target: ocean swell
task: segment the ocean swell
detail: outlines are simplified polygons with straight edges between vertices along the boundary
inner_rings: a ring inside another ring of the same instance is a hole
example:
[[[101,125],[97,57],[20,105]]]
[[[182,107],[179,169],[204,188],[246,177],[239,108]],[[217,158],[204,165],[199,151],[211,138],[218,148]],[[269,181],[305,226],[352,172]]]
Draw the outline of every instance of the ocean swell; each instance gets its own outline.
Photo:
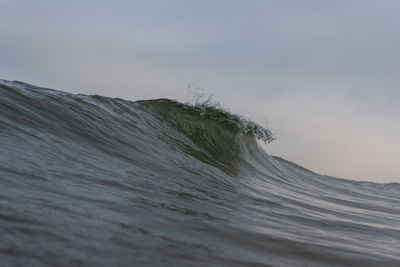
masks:
[[[77,95],[18,82],[0,81],[0,235],[0,262],[8,266],[119,266],[134,265],[157,266],[314,266],[335,265],[358,266],[398,266],[400,262],[400,185],[396,183],[384,184],[351,181],[317,174],[286,160],[269,155],[257,144],[257,139],[269,143],[275,139],[270,131],[253,122],[246,120],[219,107],[205,103],[190,105],[167,99],[146,100],[135,102],[99,96]]]

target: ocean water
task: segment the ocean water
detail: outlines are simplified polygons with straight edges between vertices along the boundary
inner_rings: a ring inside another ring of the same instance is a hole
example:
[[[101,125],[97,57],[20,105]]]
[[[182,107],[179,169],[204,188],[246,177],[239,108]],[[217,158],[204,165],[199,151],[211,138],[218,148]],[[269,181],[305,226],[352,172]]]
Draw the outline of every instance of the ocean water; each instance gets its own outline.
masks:
[[[212,105],[189,105],[166,99],[159,99],[133,102],[99,96],[77,95],[34,86],[20,82],[0,81],[0,266],[400,266],[400,183],[382,184],[354,181],[319,175],[284,159],[272,156],[258,146],[257,139],[270,143],[273,139],[269,130]]]

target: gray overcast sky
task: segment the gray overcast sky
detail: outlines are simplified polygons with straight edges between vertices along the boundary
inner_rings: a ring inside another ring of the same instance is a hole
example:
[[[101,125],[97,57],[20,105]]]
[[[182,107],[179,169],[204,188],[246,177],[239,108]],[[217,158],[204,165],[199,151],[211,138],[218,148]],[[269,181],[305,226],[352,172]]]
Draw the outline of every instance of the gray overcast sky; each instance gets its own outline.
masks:
[[[133,100],[164,97],[185,100],[189,86],[202,88],[205,93],[215,95],[217,100],[236,113],[242,113],[267,126],[276,133],[277,141],[265,147],[270,154],[281,156],[319,173],[352,179],[382,182],[400,182],[400,51],[400,1],[359,0],[245,1],[224,0],[206,1],[177,0],[173,1],[62,1],[38,0],[32,1],[0,0],[0,79],[17,80],[76,93],[99,94]]]

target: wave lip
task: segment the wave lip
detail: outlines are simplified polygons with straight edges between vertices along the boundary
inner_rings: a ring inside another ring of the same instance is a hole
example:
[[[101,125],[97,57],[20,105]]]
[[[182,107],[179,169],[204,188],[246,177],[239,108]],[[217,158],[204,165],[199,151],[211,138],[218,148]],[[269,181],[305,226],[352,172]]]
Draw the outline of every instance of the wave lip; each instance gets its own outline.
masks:
[[[0,229],[3,241],[0,245],[0,260],[8,266],[19,265],[47,266],[62,265],[104,266],[117,265],[160,265],[171,264],[188,266],[215,265],[319,266],[323,265],[398,266],[400,262],[400,184],[380,184],[350,181],[316,174],[286,160],[268,155],[257,143],[258,139],[268,143],[275,139],[269,130],[208,102],[190,105],[167,99],[146,100],[134,102],[100,96],[77,95],[18,82],[0,81]]]

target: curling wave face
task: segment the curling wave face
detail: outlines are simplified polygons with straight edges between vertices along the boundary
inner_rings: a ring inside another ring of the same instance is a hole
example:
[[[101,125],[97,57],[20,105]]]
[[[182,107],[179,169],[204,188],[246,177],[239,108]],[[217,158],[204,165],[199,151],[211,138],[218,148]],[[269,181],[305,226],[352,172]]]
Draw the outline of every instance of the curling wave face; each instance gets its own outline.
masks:
[[[0,81],[0,229],[1,233],[0,262],[8,266],[114,266],[141,265],[160,266],[171,265],[194,266],[222,265],[237,266],[313,266],[334,265],[375,266],[400,266],[400,185],[396,183],[384,184],[358,182],[319,175],[286,160],[268,155],[257,145],[257,139],[269,143],[274,139],[269,130],[217,107],[206,105],[189,105],[166,99],[133,102],[99,96],[76,95],[16,82]]]

